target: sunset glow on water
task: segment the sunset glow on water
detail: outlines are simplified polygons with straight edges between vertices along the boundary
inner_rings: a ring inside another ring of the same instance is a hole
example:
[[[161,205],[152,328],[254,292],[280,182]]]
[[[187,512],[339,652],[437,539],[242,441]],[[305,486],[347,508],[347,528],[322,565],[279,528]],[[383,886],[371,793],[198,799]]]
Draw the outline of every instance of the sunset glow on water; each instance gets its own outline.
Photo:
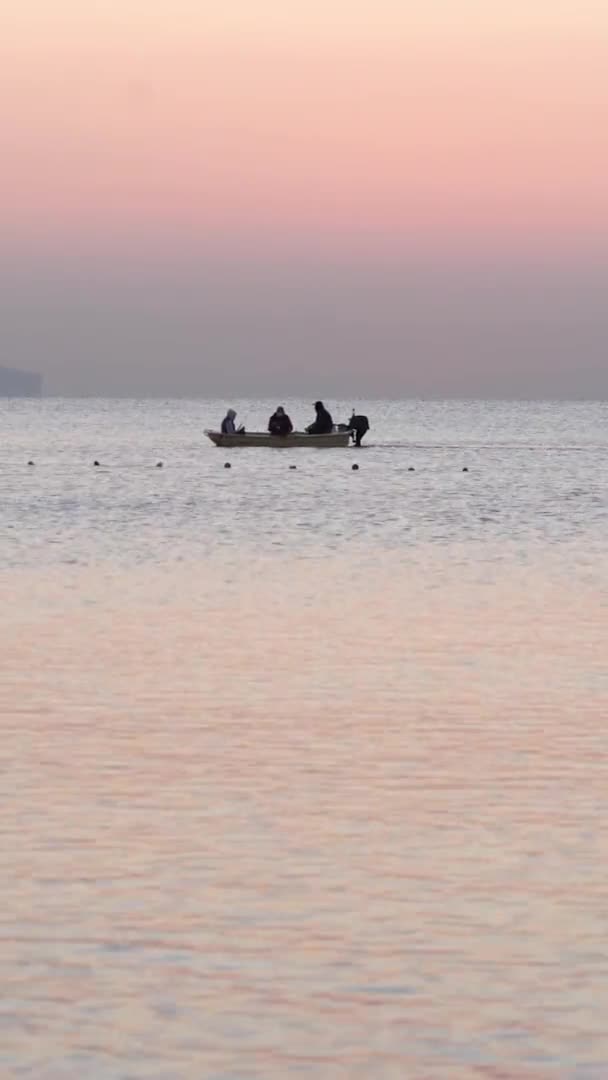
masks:
[[[605,405],[374,403],[368,447],[359,451],[239,451],[227,456],[199,437],[219,402],[48,402],[8,406],[0,474],[5,529],[0,550],[3,754],[2,1065],[6,1074],[40,1080],[281,1077],[491,1077],[602,1080],[608,1069],[606,911],[607,767]],[[261,403],[241,402],[238,410],[255,424]],[[294,417],[309,406],[292,402]]]

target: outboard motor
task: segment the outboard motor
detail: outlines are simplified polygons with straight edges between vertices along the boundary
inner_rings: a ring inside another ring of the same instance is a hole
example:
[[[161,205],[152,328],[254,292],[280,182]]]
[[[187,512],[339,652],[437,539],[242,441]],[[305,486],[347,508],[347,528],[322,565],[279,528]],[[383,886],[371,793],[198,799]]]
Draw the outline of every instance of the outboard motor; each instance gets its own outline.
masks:
[[[353,441],[357,447],[361,446],[362,439],[369,430],[370,426],[367,416],[363,415],[358,415],[353,411],[348,426]]]

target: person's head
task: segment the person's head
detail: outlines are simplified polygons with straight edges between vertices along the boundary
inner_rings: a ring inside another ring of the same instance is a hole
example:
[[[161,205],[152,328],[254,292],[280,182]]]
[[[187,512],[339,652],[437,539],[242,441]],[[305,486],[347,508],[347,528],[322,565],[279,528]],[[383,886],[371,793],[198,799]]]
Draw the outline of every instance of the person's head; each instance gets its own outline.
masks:
[[[280,416],[284,415],[285,411],[283,406],[278,406],[276,410],[276,415]]]
[[[317,412],[322,411],[324,407],[322,401],[317,401],[314,403],[314,407]]]
[[[235,410],[231,408],[227,410],[227,418],[233,420],[235,419],[237,414]]]

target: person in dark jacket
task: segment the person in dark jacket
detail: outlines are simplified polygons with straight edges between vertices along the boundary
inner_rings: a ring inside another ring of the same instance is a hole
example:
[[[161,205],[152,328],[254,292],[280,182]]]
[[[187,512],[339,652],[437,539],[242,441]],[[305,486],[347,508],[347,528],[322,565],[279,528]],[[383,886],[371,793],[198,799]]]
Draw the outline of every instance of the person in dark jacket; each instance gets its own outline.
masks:
[[[362,439],[369,429],[369,421],[366,415],[356,415],[354,408],[348,426],[354,442],[357,447],[361,446]]]
[[[327,434],[331,433],[333,429],[333,421],[332,416],[321,401],[317,401],[314,406],[316,413],[316,419],[310,426],[306,428],[307,433],[312,435]]]
[[[290,418],[282,406],[279,406],[269,420],[268,428],[269,434],[281,437],[287,437],[293,430],[293,425]]]

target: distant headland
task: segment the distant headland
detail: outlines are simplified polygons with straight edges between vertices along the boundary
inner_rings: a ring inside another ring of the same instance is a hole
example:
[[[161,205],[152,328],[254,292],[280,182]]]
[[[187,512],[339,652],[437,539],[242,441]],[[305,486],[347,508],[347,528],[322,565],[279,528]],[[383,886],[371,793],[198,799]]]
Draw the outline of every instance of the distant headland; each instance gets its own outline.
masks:
[[[0,396],[9,397],[39,397],[42,393],[43,378],[40,374],[26,371],[8,368],[0,366]]]

